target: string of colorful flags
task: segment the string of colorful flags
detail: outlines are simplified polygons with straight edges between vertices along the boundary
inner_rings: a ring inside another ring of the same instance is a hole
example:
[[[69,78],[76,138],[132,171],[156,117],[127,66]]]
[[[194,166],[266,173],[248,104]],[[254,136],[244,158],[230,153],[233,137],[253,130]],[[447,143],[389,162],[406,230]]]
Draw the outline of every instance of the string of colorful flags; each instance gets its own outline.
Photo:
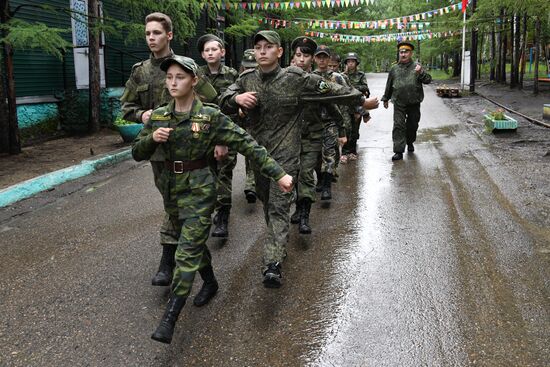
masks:
[[[220,0],[216,1],[205,3],[223,10],[236,10],[240,9],[247,10],[283,10],[305,8],[309,9],[316,8],[339,8],[366,5],[373,3],[376,0],[323,0],[301,1],[290,1],[286,2],[272,1],[233,2],[232,2]]]
[[[356,43],[394,42],[401,41],[426,40],[436,38],[446,38],[462,34],[462,31],[430,32],[432,31],[414,32],[407,32],[370,36],[365,36],[349,35],[334,33],[327,33],[312,31],[305,31],[306,36],[318,38],[330,38],[333,42]]]
[[[349,21],[333,21],[335,22],[319,20],[319,23],[302,20],[285,20],[265,17],[258,20],[262,24],[269,25],[273,28],[277,29],[282,28],[287,28],[295,26],[303,25],[308,28],[337,29],[361,29],[349,24]],[[391,23],[387,26],[385,22],[379,27],[373,27],[370,29],[393,29],[393,25],[398,29],[422,30],[431,26],[431,22],[407,22],[405,23]],[[350,22],[353,23],[357,22]]]
[[[391,29],[395,26],[398,29],[406,29],[410,23],[416,25],[417,29],[423,29],[418,24],[427,22],[418,22],[451,13],[462,9],[462,3],[458,3],[441,8],[420,13],[393,18],[369,21],[330,20],[318,19],[303,19],[285,20],[265,17],[261,18],[261,22],[272,26],[276,28],[283,28],[290,27],[294,25],[302,25],[313,30],[318,28],[325,29]]]

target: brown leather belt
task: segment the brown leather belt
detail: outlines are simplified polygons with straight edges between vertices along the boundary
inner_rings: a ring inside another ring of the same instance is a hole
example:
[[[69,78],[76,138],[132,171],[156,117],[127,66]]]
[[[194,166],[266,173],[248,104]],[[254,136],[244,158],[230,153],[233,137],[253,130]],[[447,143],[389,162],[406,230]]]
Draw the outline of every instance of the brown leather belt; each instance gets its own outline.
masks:
[[[204,168],[208,166],[207,160],[203,158],[203,159],[192,160],[182,161],[174,161],[166,160],[164,165],[166,169],[174,173],[178,174],[198,169]]]

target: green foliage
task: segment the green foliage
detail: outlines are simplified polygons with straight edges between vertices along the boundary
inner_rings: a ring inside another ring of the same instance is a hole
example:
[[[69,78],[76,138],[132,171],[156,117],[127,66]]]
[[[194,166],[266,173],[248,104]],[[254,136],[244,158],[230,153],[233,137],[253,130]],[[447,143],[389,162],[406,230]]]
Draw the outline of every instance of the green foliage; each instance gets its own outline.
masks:
[[[195,35],[197,20],[201,13],[202,8],[201,1],[197,0],[168,0],[164,1],[150,0],[114,0],[119,7],[126,9],[133,23],[117,21],[115,21],[115,28],[121,30],[128,32],[127,42],[131,42],[137,40],[142,40],[144,36],[144,20],[146,15],[152,12],[161,12],[170,16],[173,24],[174,40],[183,45],[187,39]]]
[[[235,37],[246,37],[254,34],[259,27],[259,22],[257,17],[249,16],[242,19],[237,23],[231,25],[225,29],[225,34]]]
[[[501,108],[497,108],[496,110],[489,113],[488,115],[495,120],[505,120],[506,118],[504,112],[505,111]]]
[[[62,38],[61,34],[70,32],[71,30],[49,27],[42,23],[30,23],[17,19],[11,19],[5,24],[0,24],[0,29],[6,32],[7,36],[0,39],[1,42],[6,42],[16,49],[40,49],[62,60],[64,51],[72,45]]]
[[[124,119],[120,116],[117,116],[117,117],[113,123],[113,125],[117,126],[128,125],[132,125],[137,123],[130,121]]]

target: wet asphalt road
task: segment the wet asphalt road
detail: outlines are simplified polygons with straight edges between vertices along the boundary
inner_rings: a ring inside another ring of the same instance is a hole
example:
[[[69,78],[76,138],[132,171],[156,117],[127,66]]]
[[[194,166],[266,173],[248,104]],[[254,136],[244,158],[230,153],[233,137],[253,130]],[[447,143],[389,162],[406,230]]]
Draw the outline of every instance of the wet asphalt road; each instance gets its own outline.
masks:
[[[397,164],[391,162],[392,109],[372,111],[373,121],[361,127],[360,160],[342,167],[330,209],[315,203],[312,215],[313,235],[300,237],[293,226],[283,271],[285,284],[280,290],[266,289],[261,285],[260,262],[265,229],[260,204],[248,205],[243,197],[243,166],[241,158],[234,182],[234,200],[228,241],[209,239],[221,288],[211,305],[198,309],[189,302],[181,315],[170,347],[148,339],[162,315],[168,289],[149,286],[160,256],[157,240],[162,211],[159,194],[154,190],[149,165],[127,162],[86,180],[70,184],[0,212],[0,366],[478,366],[550,366],[549,268],[550,230],[528,220],[517,199],[519,195],[513,172],[503,172],[495,162],[492,150],[455,118],[428,87],[416,151]],[[370,75],[369,82],[374,95],[382,95],[386,75]],[[198,278],[193,293],[201,286]]]

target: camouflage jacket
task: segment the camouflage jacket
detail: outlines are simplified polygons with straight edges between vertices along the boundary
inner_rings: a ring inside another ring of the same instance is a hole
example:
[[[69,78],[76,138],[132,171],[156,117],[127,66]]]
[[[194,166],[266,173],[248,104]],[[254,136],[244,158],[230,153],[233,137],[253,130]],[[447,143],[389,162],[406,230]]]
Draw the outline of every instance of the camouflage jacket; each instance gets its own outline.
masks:
[[[154,58],[152,53],[149,59],[138,63],[133,66],[130,77],[126,83],[124,92],[121,98],[122,106],[122,117],[126,120],[141,123],[141,117],[144,112],[158,107],[169,102],[171,97],[166,89],[165,78],[165,72],[160,69],[160,64],[166,59],[175,55],[171,50],[170,55],[164,58]]]
[[[230,85],[234,83],[237,78],[239,74],[236,70],[230,67],[221,64],[217,74],[212,74],[207,64],[199,67],[199,75],[204,78],[213,86],[216,91],[218,95],[218,99],[214,103],[218,104],[219,100],[219,96],[221,96]]]
[[[269,156],[265,148],[257,144],[248,133],[236,125],[226,116],[221,113],[218,107],[212,104],[204,104],[196,98],[190,112],[182,114],[174,112],[174,101],[153,111],[150,119],[132,144],[132,156],[136,161],[148,160],[158,147],[162,149],[166,158],[171,161],[183,161],[205,159],[213,155],[214,145],[226,145],[230,148],[248,157],[261,173],[267,177],[277,180],[283,177],[285,173],[278,163]],[[174,173],[169,170],[163,170],[160,180],[166,212],[171,215],[177,215],[181,218],[204,216],[208,217],[213,211],[216,200],[216,185],[213,171],[210,167],[206,167],[182,173]],[[169,127],[175,129],[171,132],[167,143],[158,143],[153,140],[153,131],[161,127]]]
[[[221,105],[224,112],[235,112],[239,107],[235,100],[236,96],[242,93],[252,91],[256,92],[257,103],[256,107],[248,112],[252,124],[249,130],[258,143],[266,147],[270,155],[290,174],[295,174],[299,169],[299,158],[301,146],[302,118],[304,103],[317,103],[321,102],[352,105],[360,104],[362,95],[356,90],[333,83],[324,81],[320,76],[311,73],[307,73],[297,67],[280,68],[278,65],[275,70],[265,73],[259,69],[244,71],[236,81],[221,97]]]
[[[432,79],[430,75],[423,71],[419,74],[415,72],[416,63],[412,61],[406,64],[400,63],[393,65],[389,72],[384,95],[381,99],[383,101],[387,101],[391,99],[395,105],[403,106],[421,103],[424,97],[423,88],[422,84],[429,84]]]
[[[353,73],[346,73],[347,76],[353,87],[357,89],[367,97],[369,97],[370,93],[365,73],[361,71],[357,71]]]
[[[321,109],[321,114],[325,122],[335,123],[338,129],[338,133],[339,137],[346,137],[346,130],[351,130],[351,114],[353,110],[352,108],[345,105],[341,106],[333,106],[332,111],[337,110],[336,115],[328,111],[325,104]],[[349,83],[348,83],[342,74],[331,71],[322,72],[316,69],[313,73],[322,77],[326,80],[348,87],[354,87]]]

